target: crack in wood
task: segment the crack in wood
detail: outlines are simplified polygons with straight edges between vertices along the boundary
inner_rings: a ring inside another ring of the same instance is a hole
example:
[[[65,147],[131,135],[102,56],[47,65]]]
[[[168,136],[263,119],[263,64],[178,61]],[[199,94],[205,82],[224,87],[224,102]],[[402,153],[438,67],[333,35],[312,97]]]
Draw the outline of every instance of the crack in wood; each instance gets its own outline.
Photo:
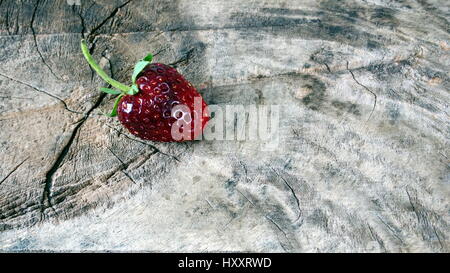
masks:
[[[281,73],[277,73],[268,75],[261,75],[251,76],[247,78],[243,78],[239,79],[239,82],[234,82],[222,84],[214,85],[208,85],[208,87],[198,90],[202,90],[212,88],[220,88],[234,86],[239,86],[251,84],[253,82],[259,80],[278,78],[289,77],[298,77],[308,75],[317,75],[321,73],[325,73],[329,70],[325,68],[321,68],[322,66],[312,68],[299,70],[295,70]],[[403,60],[407,60],[409,57],[398,61],[394,60],[390,60],[386,62],[373,62],[367,65],[358,66],[351,68],[348,66],[343,69],[337,69],[330,72],[336,74],[347,73],[350,68],[351,72],[365,69],[369,66],[376,65],[386,65],[391,63],[398,62]],[[376,94],[370,93],[375,95],[376,98]]]
[[[418,224],[420,224],[421,223],[420,218],[419,212],[418,212],[409,192],[408,189],[405,189],[408,199],[408,200],[410,204],[412,209],[416,216]]]
[[[399,232],[396,230],[388,224],[379,216],[377,216],[380,221],[384,224],[393,235],[396,238],[400,241],[400,243],[404,244],[404,242],[402,238],[397,234]]]
[[[115,130],[118,134],[123,136],[131,140],[148,146],[155,150],[157,152],[161,154],[172,158],[179,162],[181,162],[179,158],[176,156],[168,154],[163,152],[155,146],[140,140],[134,138],[122,132],[118,129],[106,124],[105,125],[111,129]]]
[[[297,222],[301,218],[302,214],[302,211],[300,207],[300,201],[291,185],[287,182],[287,180],[276,171],[273,167],[269,166],[268,166],[284,183],[289,189],[296,202],[296,203],[298,210],[298,214],[296,219],[293,223]]]
[[[6,11],[5,21],[6,27],[6,29],[8,33],[8,35],[12,35],[11,34],[9,27],[9,13],[10,12]],[[2,0],[0,3],[0,7],[3,2]]]
[[[269,222],[275,226],[277,230],[279,230],[283,234],[290,246],[290,249],[294,249],[293,248],[289,238],[288,237],[286,231],[279,226],[281,225],[278,224],[272,219],[264,213],[260,207],[259,207],[253,202],[244,194],[238,189],[236,187],[236,190],[240,195],[244,197],[244,199],[252,205],[255,209],[261,213],[262,213],[263,217],[269,221]],[[279,242],[281,247],[287,252],[289,252],[289,251],[280,240]]]
[[[272,219],[266,215],[263,216],[267,219],[268,219],[268,221],[274,225],[277,229],[278,230],[283,234],[285,238],[288,242],[290,244],[290,241],[288,237],[286,232],[281,228],[279,224],[278,224]],[[287,252],[289,252],[288,248],[287,250],[286,248],[282,242],[279,242],[281,247]],[[292,245],[290,245],[290,250],[291,248],[292,250]]]
[[[131,177],[127,171],[124,171],[128,168],[129,164],[130,163],[126,163],[117,155],[108,147],[107,149],[111,152],[116,159],[121,163],[121,170],[120,170],[132,183],[137,184],[133,178]]]
[[[82,15],[82,10],[81,5],[79,6],[80,8],[78,12],[75,5],[72,6],[72,11],[77,14],[77,15],[80,19],[81,23],[81,27],[82,27],[80,32],[81,32],[82,37],[85,38],[85,34],[86,28],[84,17]]]
[[[93,28],[91,30],[87,36],[89,41],[92,42],[95,38],[96,34],[95,34],[97,30],[101,28],[107,22],[117,14],[120,9],[124,7],[132,1],[133,0],[128,0],[128,1],[117,7],[99,24]]]
[[[366,86],[360,83],[356,78],[353,72],[349,68],[349,62],[347,61],[346,65],[347,69],[351,75],[353,79],[356,83],[362,87],[374,96],[374,102],[373,107],[369,116],[366,122],[370,120],[373,113],[375,109],[377,102],[377,95],[371,90]]]
[[[8,179],[19,167],[29,159],[29,157],[28,157],[25,159],[13,168],[0,182],[0,185]]]
[[[417,220],[418,225],[421,226],[422,232],[422,236],[426,236],[423,234],[428,231],[428,232],[432,232],[438,241],[439,245],[440,245],[441,249],[445,250],[445,247],[440,238],[434,225],[431,223],[426,214],[421,213],[419,209],[416,205],[415,203],[421,204],[417,201],[417,194],[414,198],[416,201],[413,201],[413,197],[411,195],[408,189],[405,189],[406,195],[407,193],[408,200],[415,215]]]
[[[191,57],[194,50],[194,48],[192,48],[186,52],[180,59],[174,62],[169,64],[169,66],[174,66],[172,67],[177,68],[178,64],[183,63],[188,63]]]
[[[445,250],[445,248],[444,244],[441,240],[440,236],[438,234],[436,229],[434,225],[431,225],[434,233],[440,245],[441,249],[441,250]]]
[[[57,100],[61,102],[66,110],[72,113],[79,114],[83,114],[83,113],[73,110],[70,109],[65,101],[59,97],[51,93],[39,88],[32,85],[28,83],[14,78],[2,73],[0,73],[0,77],[1,76],[10,80],[26,86],[34,90],[44,94]]]
[[[161,53],[170,48],[169,46],[165,47],[164,47],[159,50],[155,53],[154,52],[153,57],[155,57],[159,55]]]
[[[386,251],[385,245],[381,237],[374,231],[373,231],[372,227],[368,224],[367,225],[368,229],[370,233],[370,235],[379,245],[384,251],[385,253]]]
[[[93,110],[98,107],[106,96],[106,93],[102,93],[99,97],[95,104],[87,111],[85,115],[80,122],[76,125],[71,134],[67,142],[57,157],[51,168],[47,171],[44,186],[44,188],[41,200],[41,220],[43,219],[43,215],[46,208],[45,202],[47,202],[48,207],[52,208],[52,209],[56,214],[56,211],[53,206],[51,199],[51,195],[53,183],[53,177],[56,172],[67,155],[71,147],[78,132]]]
[[[49,70],[52,75],[59,80],[63,80],[61,78],[56,75],[50,66],[45,60],[42,53],[39,48],[37,40],[36,33],[34,27],[34,23],[38,7],[41,0],[37,0],[37,1],[34,8],[31,19],[30,26],[32,33],[34,41],[34,44],[39,56],[43,63]]]

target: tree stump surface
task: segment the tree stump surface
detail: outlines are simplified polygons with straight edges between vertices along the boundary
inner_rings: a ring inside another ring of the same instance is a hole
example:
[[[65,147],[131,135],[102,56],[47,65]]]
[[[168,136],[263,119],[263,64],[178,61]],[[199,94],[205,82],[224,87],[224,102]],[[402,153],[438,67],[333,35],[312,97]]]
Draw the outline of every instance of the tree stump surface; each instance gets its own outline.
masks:
[[[450,231],[449,71],[450,67],[449,2],[442,0],[291,1],[283,0],[250,1],[234,0],[123,1],[91,0],[70,1],[24,0],[2,0],[0,6],[0,251],[247,251],[290,252],[448,252]],[[150,52],[155,55],[154,61],[173,65],[193,84],[211,105],[281,105],[279,143],[276,150],[264,151],[258,141],[199,141],[170,144],[140,141],[123,129],[118,121],[101,115],[111,109],[115,96],[101,94],[98,89],[106,84],[91,71],[81,53],[79,42],[84,37],[88,42],[95,58],[106,71],[119,81],[129,83],[133,64]]]

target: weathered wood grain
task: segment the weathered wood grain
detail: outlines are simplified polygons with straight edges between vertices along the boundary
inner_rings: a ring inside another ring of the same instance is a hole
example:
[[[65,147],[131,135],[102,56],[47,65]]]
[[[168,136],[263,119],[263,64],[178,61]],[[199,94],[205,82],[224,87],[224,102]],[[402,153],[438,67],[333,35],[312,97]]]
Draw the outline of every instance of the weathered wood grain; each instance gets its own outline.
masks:
[[[178,0],[132,1],[81,0],[81,5],[69,5],[67,1],[21,0],[2,0],[0,8],[0,251],[64,250],[239,251],[311,252],[348,251],[413,252],[449,252],[450,149],[449,90],[450,46],[449,1],[252,1]],[[78,43],[83,36],[88,40],[94,56],[108,72],[120,81],[128,82],[134,62],[149,52],[155,53],[155,61],[174,65],[197,87],[209,104],[282,105],[279,147],[274,151],[261,151],[261,143],[253,141],[200,141],[178,144],[165,144],[139,141],[123,130],[117,120],[104,117],[102,113],[110,110],[114,97],[97,92],[104,84],[89,68],[81,54]]]

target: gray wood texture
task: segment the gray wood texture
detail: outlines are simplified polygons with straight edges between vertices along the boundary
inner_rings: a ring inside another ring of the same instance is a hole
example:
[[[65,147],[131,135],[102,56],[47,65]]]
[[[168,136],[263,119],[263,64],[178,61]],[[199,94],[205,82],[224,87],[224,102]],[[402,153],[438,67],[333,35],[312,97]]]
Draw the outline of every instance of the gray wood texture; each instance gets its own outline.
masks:
[[[449,69],[450,65],[449,2],[444,0],[275,1],[212,0],[140,1],[82,0],[78,1],[0,0],[0,251],[251,251],[294,252],[448,252],[450,231]],[[109,74],[123,82],[129,82],[133,64],[149,52],[155,53],[155,61],[173,65],[193,83],[209,104],[276,104],[282,106],[279,147],[274,151],[262,151],[257,141],[201,141],[167,144],[139,141],[122,128],[118,121],[101,115],[112,107],[114,96],[100,94],[98,88],[105,85],[89,68],[80,51],[79,42],[82,37],[88,40],[94,56]]]

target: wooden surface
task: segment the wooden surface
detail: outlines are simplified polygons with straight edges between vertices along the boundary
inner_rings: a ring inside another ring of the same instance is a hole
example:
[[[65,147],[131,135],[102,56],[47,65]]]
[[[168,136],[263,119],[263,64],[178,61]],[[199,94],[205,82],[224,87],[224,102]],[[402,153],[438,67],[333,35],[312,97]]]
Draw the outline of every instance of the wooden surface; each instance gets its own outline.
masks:
[[[253,1],[231,0],[126,1],[80,0],[80,5],[68,5],[72,1],[0,0],[0,251],[61,250],[195,251],[358,252],[448,252],[450,231],[449,70],[450,66],[449,1],[389,1],[379,0],[357,1]],[[97,91],[104,84],[89,68],[81,54],[78,43],[83,36],[88,40],[94,55],[106,71],[122,82],[128,82],[133,64],[149,52],[155,53],[155,62],[172,64],[196,86],[209,104],[256,104],[281,105],[280,142],[276,151],[262,151],[259,143],[252,141],[200,141],[178,144],[165,144],[139,141],[122,129],[117,120],[101,116],[112,107],[114,98]]]

